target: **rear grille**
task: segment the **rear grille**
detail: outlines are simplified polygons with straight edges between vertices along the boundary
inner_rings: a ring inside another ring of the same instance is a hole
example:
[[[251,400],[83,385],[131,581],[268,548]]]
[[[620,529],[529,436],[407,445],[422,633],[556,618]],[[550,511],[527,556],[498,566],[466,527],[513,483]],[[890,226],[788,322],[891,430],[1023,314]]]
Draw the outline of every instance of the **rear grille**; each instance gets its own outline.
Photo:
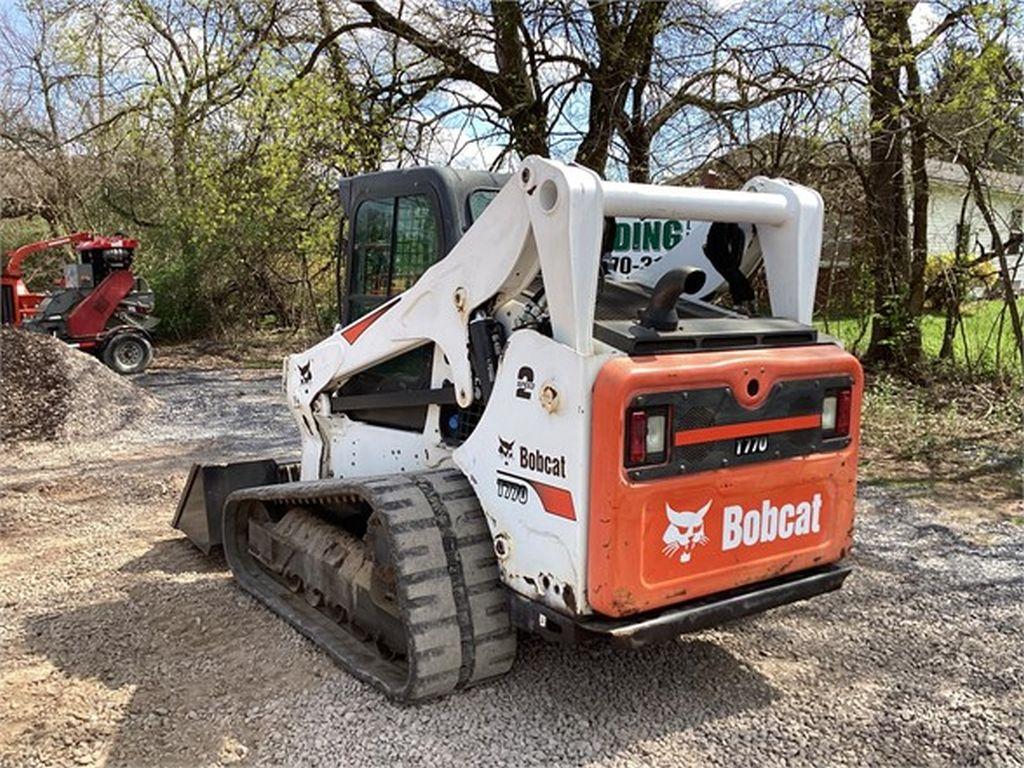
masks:
[[[700,462],[706,458],[711,451],[711,444],[698,444],[696,445],[682,446],[676,449],[675,454],[685,466],[691,466]]]
[[[846,376],[777,382],[762,405],[755,410],[749,410],[737,402],[730,388],[724,386],[679,392],[643,394],[627,406],[650,408],[669,406],[673,413],[670,457],[663,464],[627,470],[632,480],[645,480],[689,474],[734,466],[800,456],[823,450],[837,450],[845,447],[849,440],[823,440],[820,426],[808,429],[806,417],[820,415],[825,390],[852,386],[852,380]],[[767,437],[762,447],[757,441],[753,450],[742,442],[745,438]],[[717,428],[709,435],[694,435],[693,431]],[[781,420],[796,419],[795,428],[787,428]],[[758,423],[774,422],[760,431]],[[675,445],[677,436],[683,444]]]
[[[695,406],[684,409],[675,424],[675,431],[707,428],[715,425],[715,414],[710,408],[702,406]],[[711,444],[695,444],[677,447],[674,457],[687,466],[699,463],[705,459],[711,451]]]
[[[790,404],[788,415],[793,416],[814,413],[820,411],[821,402],[820,398],[816,398],[809,395],[800,395],[793,400]]]
[[[697,406],[685,409],[676,423],[677,429],[689,429],[706,428],[715,425],[715,417],[714,413],[710,408]]]

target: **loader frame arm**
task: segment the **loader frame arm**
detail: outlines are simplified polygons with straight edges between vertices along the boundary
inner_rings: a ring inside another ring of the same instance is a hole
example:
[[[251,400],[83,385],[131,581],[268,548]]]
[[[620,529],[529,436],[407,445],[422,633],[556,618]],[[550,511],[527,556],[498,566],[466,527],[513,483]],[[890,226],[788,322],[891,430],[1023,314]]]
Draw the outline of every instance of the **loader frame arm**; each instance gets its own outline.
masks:
[[[757,225],[762,242],[773,314],[806,323],[810,321],[821,242],[822,202],[817,192],[788,182],[758,177],[747,183],[741,192],[605,182],[588,169],[529,156],[447,256],[428,269],[412,287],[305,352],[290,356],[285,362],[284,378],[288,401],[304,434],[304,470],[314,463],[309,451],[319,451],[323,441],[316,428],[315,412],[329,409],[328,393],[360,371],[426,343],[434,342],[446,358],[459,407],[468,407],[474,400],[473,372],[470,364],[468,323],[475,309],[495,310],[524,291],[540,272],[543,277],[553,338],[583,356],[594,354],[593,329],[604,218],[625,216],[744,222]]]

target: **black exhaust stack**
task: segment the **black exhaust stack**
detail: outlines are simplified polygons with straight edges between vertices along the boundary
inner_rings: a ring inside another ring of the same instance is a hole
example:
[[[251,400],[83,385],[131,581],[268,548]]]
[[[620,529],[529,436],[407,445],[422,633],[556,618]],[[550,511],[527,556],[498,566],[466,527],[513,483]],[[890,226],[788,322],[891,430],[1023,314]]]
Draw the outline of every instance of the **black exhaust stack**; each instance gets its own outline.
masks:
[[[666,272],[657,282],[647,308],[640,313],[640,323],[643,327],[658,331],[676,331],[679,321],[676,306],[681,294],[695,294],[701,290],[706,280],[704,271],[695,267],[681,267]]]

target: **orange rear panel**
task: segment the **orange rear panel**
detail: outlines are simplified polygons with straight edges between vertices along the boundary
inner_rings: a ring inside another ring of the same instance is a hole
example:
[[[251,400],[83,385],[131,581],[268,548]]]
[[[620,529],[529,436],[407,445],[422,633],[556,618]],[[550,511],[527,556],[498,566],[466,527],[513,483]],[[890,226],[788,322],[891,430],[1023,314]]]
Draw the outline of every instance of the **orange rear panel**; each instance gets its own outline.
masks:
[[[623,616],[669,605],[840,560],[851,547],[863,374],[856,359],[836,346],[820,346],[615,358],[602,367],[594,386],[590,525],[588,535],[588,600],[596,612],[611,616]],[[682,448],[704,441],[768,436],[770,446],[797,430],[820,427],[821,413],[779,417],[766,406],[774,392],[798,382],[847,375],[852,382],[850,440],[842,447],[774,460],[771,449],[755,463],[679,473],[651,479],[631,478],[625,467],[625,414],[636,397],[724,387],[752,421],[675,431],[672,443],[677,451],[661,471],[675,471]],[[757,379],[756,394],[748,394],[749,379]]]

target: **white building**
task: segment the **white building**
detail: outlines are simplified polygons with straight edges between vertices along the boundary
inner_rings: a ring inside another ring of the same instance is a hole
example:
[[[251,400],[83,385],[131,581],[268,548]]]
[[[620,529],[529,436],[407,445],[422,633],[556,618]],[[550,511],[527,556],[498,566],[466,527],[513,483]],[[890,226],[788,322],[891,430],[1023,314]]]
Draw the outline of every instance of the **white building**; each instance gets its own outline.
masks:
[[[929,255],[954,253],[960,236],[970,253],[992,252],[992,239],[987,226],[970,193],[967,174],[959,164],[936,160],[928,160],[926,166],[930,184],[930,196],[928,230]],[[1020,235],[1024,226],[1024,175],[986,171],[982,177],[990,195],[991,207],[1003,243],[1009,245],[1008,261],[1017,293],[1024,292],[1024,248],[1020,243]],[[963,229],[959,226],[963,210]]]

